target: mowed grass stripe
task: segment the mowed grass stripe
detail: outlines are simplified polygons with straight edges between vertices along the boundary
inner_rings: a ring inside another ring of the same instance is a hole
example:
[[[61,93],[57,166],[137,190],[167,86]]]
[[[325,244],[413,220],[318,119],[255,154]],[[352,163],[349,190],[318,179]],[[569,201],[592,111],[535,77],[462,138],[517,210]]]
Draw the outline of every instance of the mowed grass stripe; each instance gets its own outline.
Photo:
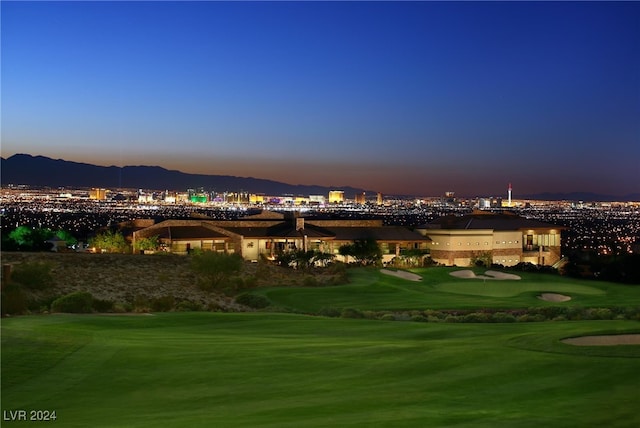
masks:
[[[12,347],[15,330],[23,333],[21,340],[38,338],[43,329],[84,339],[89,333],[91,341],[56,364],[39,373],[40,383],[33,379],[20,385],[2,386],[3,410],[28,407],[58,410],[59,426],[130,427],[170,426],[395,426],[537,426],[542,420],[549,426],[589,426],[593,420],[606,420],[599,412],[606,409],[610,427],[618,420],[638,424],[640,419],[628,409],[640,403],[637,393],[638,352],[625,358],[603,357],[525,349],[513,340],[528,336],[547,339],[562,349],[577,349],[560,343],[559,338],[599,331],[638,331],[638,323],[620,321],[504,324],[496,325],[404,323],[268,314],[169,313],[146,317],[56,316],[26,317],[3,320],[3,371],[27,370],[12,358],[4,355],[5,346]]]

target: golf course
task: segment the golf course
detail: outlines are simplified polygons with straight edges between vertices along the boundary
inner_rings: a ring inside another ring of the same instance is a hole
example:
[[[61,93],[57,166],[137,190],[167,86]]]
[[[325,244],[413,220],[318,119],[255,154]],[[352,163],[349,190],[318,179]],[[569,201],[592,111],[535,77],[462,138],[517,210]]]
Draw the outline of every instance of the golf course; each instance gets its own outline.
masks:
[[[2,319],[2,426],[120,427],[446,427],[640,427],[640,345],[634,343],[640,328],[637,314],[640,307],[640,287],[567,278],[555,275],[522,272],[519,279],[485,279],[481,270],[472,278],[455,277],[451,268],[411,269],[414,278],[385,274],[376,269],[348,269],[348,284],[317,287],[258,287],[249,293],[269,299],[270,307],[250,312],[175,312],[108,314],[46,314],[11,317]],[[563,317],[537,322],[452,322],[428,317],[427,311],[474,311],[548,310]],[[565,343],[563,339],[603,335],[631,338],[631,344],[596,346]],[[540,295],[558,293],[571,299],[560,302],[543,300]],[[367,317],[369,311],[387,311],[395,316],[385,319]],[[334,308],[338,316],[320,316],[325,308]],[[56,420],[30,420],[53,412]],[[606,314],[606,319],[589,319],[584,314]],[[349,317],[346,307],[363,316]],[[598,313],[588,308],[606,308]],[[23,409],[27,420],[19,418]]]

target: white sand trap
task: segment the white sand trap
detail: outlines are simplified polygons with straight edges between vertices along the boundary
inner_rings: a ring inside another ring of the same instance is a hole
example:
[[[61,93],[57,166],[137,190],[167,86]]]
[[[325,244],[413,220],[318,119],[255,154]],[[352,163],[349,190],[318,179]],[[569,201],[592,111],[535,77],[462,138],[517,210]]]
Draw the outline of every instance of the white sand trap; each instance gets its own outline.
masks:
[[[386,269],[381,269],[380,272],[384,274],[385,274],[402,278],[407,280],[414,281],[421,281],[422,277],[419,275],[410,272],[404,271],[394,271]]]
[[[472,278],[476,278],[476,276],[474,272],[470,270],[462,270],[458,271],[450,272],[450,275],[455,277],[468,279]]]
[[[489,276],[494,279],[505,280],[520,280],[521,278],[520,276],[513,274],[496,271],[489,270],[485,272],[485,276]]]
[[[640,334],[624,334],[620,335],[612,335],[592,336],[588,336],[572,338],[562,340],[563,343],[579,346],[605,346],[628,345],[640,345]]]
[[[571,300],[571,297],[569,296],[564,295],[555,293],[542,293],[541,295],[537,296],[539,300],[540,299],[545,301],[554,302],[563,302]]]
[[[488,270],[482,275],[475,275],[474,271],[468,270],[461,270],[459,271],[450,272],[450,276],[451,275],[458,278],[468,279],[501,280],[519,280],[522,278],[517,275],[496,271]]]

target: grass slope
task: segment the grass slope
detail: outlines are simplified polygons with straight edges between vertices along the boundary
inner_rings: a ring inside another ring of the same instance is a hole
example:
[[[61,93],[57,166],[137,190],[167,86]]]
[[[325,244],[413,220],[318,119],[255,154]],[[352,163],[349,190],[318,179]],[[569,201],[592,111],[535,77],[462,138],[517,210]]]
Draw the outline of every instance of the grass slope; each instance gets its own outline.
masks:
[[[339,319],[281,314],[164,313],[151,316],[54,315],[5,319],[2,323],[2,410],[37,409],[56,410],[58,420],[47,424],[68,427],[239,427],[415,426],[534,427],[639,426],[640,420],[637,370],[640,362],[640,347],[581,348],[563,344],[561,338],[591,333],[640,331],[640,323],[617,321],[503,324],[438,324]],[[11,422],[10,426],[25,426],[29,423]]]
[[[488,308],[521,308],[558,305],[558,303],[546,302],[536,297],[543,292],[553,292],[571,296],[572,300],[561,305],[590,307],[631,306],[640,306],[640,288],[634,286],[582,280],[553,275],[534,273],[519,273],[521,280],[505,280],[459,279],[450,275],[452,268],[428,268],[411,270],[424,278],[420,283],[382,274],[377,269],[352,269],[349,275],[351,282],[345,285],[317,288],[301,288],[283,287],[265,288],[254,291],[268,297],[276,306],[300,312],[315,313],[324,307],[344,308],[349,307],[364,310],[457,309]]]

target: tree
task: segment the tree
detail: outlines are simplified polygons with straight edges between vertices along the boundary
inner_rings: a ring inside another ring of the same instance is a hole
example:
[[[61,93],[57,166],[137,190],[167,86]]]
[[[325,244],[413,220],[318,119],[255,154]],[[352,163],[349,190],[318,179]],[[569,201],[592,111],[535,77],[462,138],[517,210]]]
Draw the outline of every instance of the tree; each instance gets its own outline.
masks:
[[[55,232],[55,236],[64,241],[65,241],[67,246],[72,246],[76,244],[77,244],[77,240],[70,232],[63,230],[59,230]]]
[[[121,232],[106,231],[106,232],[97,234],[94,238],[89,239],[89,246],[94,247],[105,252],[114,253],[123,253],[129,251],[129,246]]]
[[[51,244],[46,242],[48,240],[54,235],[50,229],[44,228],[33,228],[26,226],[21,226],[9,233],[9,239],[15,243],[20,250],[35,251],[43,251],[51,249]]]
[[[321,252],[322,251],[316,251],[314,256],[313,259],[313,264],[318,263],[324,267],[326,267],[328,263],[334,259],[335,257],[333,254]]]
[[[349,256],[353,257],[357,263],[364,265],[374,265],[380,262],[382,258],[382,251],[373,237],[354,241],[354,243],[349,245],[349,244],[339,247],[339,253],[344,256],[347,262]]]
[[[202,288],[209,290],[219,289],[230,276],[240,271],[242,267],[243,261],[242,257],[238,254],[228,254],[206,251],[199,254],[192,256],[191,263],[191,267],[199,277]]]
[[[156,250],[159,245],[159,238],[158,234],[153,236],[144,238],[137,239],[135,243],[134,250]]]
[[[294,253],[295,259],[296,267],[302,270],[306,270],[313,265],[313,260],[316,254],[315,250],[310,250],[306,251],[302,250],[299,250]]]
[[[350,244],[346,244],[341,246],[340,246],[338,250],[339,254],[344,257],[345,263],[349,264],[349,257],[353,255],[353,246]]]

